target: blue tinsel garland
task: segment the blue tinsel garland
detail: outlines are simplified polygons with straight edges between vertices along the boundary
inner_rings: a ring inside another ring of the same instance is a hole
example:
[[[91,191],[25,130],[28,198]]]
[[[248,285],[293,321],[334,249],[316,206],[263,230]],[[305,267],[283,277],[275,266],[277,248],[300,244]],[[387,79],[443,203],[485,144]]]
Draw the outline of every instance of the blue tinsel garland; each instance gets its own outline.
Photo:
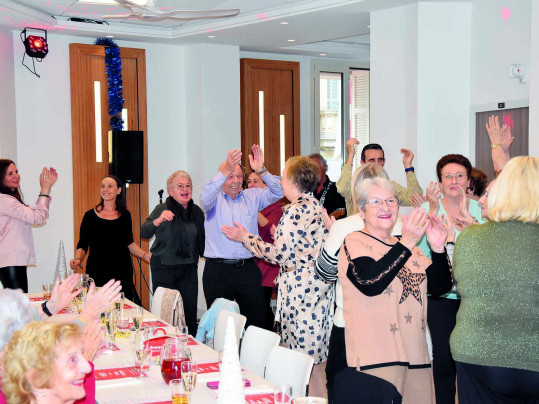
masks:
[[[105,46],[105,56],[106,72],[108,79],[108,94],[110,122],[111,129],[122,130],[123,126],[123,121],[121,115],[124,103],[123,92],[123,83],[121,71],[122,64],[120,56],[120,52],[118,46],[111,39],[105,38],[99,38],[93,43],[96,45],[100,45]]]

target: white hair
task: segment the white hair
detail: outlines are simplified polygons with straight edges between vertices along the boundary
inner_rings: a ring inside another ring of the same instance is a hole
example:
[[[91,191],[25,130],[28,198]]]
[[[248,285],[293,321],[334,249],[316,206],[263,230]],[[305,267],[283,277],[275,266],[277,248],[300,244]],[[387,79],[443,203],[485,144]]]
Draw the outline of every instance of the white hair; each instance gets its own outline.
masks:
[[[22,293],[18,291],[10,289],[4,289],[0,291],[0,352],[2,352],[10,340],[14,331],[21,329],[28,323],[32,322],[32,310],[28,297]]]

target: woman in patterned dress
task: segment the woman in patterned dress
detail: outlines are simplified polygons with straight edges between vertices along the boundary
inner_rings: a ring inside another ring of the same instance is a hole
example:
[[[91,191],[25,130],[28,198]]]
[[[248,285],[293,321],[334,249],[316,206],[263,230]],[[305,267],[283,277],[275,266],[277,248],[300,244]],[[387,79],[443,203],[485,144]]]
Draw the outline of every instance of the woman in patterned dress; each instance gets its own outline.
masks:
[[[325,378],[322,374],[326,359],[333,314],[334,296],[334,284],[326,283],[317,276],[314,269],[316,259],[323,245],[327,231],[323,225],[321,206],[312,193],[318,182],[318,167],[309,158],[302,156],[289,158],[284,169],[281,182],[284,194],[291,202],[286,208],[275,233],[275,240],[273,245],[265,242],[258,236],[251,234],[241,226],[223,226],[222,231],[228,238],[240,242],[257,257],[280,266],[276,321],[280,322],[282,331],[282,344],[291,349],[301,351],[313,357],[315,364],[309,385],[309,395],[327,396],[325,389]]]

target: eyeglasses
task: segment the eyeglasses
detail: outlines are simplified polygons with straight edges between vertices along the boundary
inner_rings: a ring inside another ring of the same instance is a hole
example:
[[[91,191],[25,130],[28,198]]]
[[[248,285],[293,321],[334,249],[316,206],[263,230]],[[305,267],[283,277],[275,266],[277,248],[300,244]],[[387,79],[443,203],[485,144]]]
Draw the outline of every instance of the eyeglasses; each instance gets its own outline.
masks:
[[[368,204],[374,208],[380,208],[383,206],[384,202],[386,203],[388,207],[393,207],[397,206],[399,202],[397,198],[393,197],[392,198],[388,198],[384,200],[380,198],[372,198],[366,201]]]
[[[175,186],[179,189],[184,190],[182,189],[191,190],[192,186],[191,184],[178,184]]]
[[[461,173],[459,173],[453,174],[449,173],[442,176],[447,180],[452,180],[453,178],[457,178],[455,179],[459,180],[465,177],[465,174]]]

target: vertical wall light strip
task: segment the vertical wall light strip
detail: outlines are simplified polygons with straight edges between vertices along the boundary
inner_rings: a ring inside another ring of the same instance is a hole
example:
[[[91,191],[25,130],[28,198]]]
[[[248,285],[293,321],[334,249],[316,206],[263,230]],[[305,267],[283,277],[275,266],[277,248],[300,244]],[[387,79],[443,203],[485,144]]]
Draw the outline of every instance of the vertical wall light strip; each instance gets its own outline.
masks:
[[[263,151],[264,149],[264,93],[263,91],[259,91],[259,146],[260,146]]]
[[[94,103],[95,129],[95,142],[96,162],[102,162],[102,141],[101,104],[101,100],[100,81],[94,81]]]
[[[123,131],[127,131],[128,129],[128,112],[126,108],[123,108],[122,111],[122,118],[123,122],[122,129]]]
[[[280,115],[280,160],[281,172],[283,171],[285,164],[285,115]]]

